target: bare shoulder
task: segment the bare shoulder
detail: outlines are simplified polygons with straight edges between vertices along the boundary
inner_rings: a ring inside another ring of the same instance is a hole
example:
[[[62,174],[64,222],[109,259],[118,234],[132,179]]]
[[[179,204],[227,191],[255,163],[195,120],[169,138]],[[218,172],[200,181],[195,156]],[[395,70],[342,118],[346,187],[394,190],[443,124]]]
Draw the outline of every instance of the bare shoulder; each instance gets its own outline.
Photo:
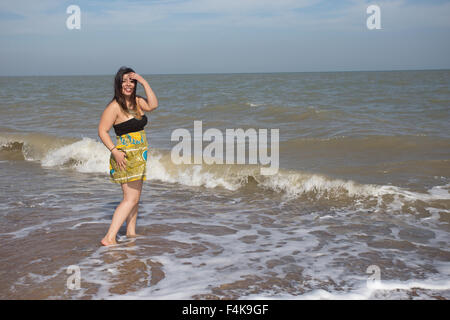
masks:
[[[108,131],[112,126],[116,120],[118,116],[118,103],[115,101],[111,101],[105,108],[102,114],[99,125],[99,130],[103,130]]]
[[[114,100],[113,100],[106,106],[102,114],[102,118],[106,118],[105,117],[111,121],[111,119],[115,121],[115,120],[119,115],[119,111],[120,107],[116,101]]]
[[[114,99],[106,106],[104,112],[109,114],[117,116],[118,115],[120,111],[120,107],[117,101]]]
[[[118,111],[119,107],[120,107],[118,103],[114,98],[106,107],[106,109],[108,109],[112,111]]]

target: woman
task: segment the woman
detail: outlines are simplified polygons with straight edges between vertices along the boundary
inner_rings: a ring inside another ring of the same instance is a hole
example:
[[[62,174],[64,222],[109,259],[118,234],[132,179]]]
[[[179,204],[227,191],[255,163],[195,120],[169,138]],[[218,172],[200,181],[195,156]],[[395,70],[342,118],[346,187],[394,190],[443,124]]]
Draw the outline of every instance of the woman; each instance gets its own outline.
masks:
[[[116,209],[114,213],[110,227],[105,237],[101,240],[101,244],[105,246],[116,244],[116,236],[125,219],[127,224],[127,237],[136,237],[135,231],[139,201],[143,182],[146,178],[146,163],[148,146],[144,128],[147,123],[147,118],[143,111],[150,112],[158,107],[158,101],[149,84],[143,77],[136,74],[131,68],[123,67],[116,73],[114,85],[115,94],[113,99],[105,109],[101,117],[98,128],[98,134],[104,145],[111,151],[110,162],[110,180],[115,183],[120,183],[123,193],[123,199]],[[144,87],[147,99],[136,95],[137,81]],[[112,141],[108,132],[113,126],[117,137],[117,146]]]

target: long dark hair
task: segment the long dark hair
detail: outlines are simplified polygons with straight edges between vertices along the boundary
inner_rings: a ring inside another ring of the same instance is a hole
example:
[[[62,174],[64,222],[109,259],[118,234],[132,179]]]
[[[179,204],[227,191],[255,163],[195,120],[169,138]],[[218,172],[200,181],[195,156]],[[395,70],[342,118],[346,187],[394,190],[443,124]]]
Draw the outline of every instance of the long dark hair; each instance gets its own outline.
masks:
[[[114,82],[114,97],[112,101],[116,100],[122,109],[126,114],[130,114],[134,116],[139,119],[141,118],[137,109],[136,101],[136,97],[137,81],[135,80],[131,80],[135,83],[134,89],[131,95],[131,105],[129,110],[127,107],[126,100],[124,95],[122,93],[122,89],[123,75],[128,73],[135,72],[134,70],[128,67],[122,66],[116,74]],[[130,113],[130,109],[133,110]]]

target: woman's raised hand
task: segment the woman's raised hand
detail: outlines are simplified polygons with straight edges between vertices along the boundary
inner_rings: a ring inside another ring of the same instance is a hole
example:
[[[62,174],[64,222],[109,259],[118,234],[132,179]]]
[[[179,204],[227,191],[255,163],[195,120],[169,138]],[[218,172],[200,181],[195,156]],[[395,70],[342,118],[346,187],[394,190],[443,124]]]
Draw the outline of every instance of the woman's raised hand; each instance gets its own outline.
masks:
[[[130,72],[130,78],[133,80],[137,80],[140,84],[144,84],[146,81],[143,77],[136,73],[132,72],[131,74]]]

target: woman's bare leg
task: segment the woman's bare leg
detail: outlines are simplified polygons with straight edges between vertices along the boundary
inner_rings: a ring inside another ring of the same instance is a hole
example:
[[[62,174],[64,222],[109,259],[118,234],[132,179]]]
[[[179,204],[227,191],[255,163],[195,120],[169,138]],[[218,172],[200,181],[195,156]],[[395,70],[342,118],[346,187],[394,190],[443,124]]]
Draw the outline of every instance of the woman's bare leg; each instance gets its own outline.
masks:
[[[116,236],[120,228],[127,218],[133,211],[133,209],[137,209],[139,201],[142,188],[142,180],[138,180],[130,182],[121,184],[123,192],[123,198],[122,202],[118,205],[114,213],[112,221],[109,229],[107,233],[103,239],[102,238],[101,244],[106,246],[108,245],[117,244],[116,240]],[[137,211],[136,216],[137,218]]]
[[[134,237],[138,236],[136,233],[136,224],[139,205],[139,204],[138,202],[129,215],[126,220],[127,228],[126,236],[129,237]],[[142,191],[143,181],[139,179],[140,183],[139,190],[140,188],[139,197]]]
[[[127,227],[126,236],[129,237],[136,237],[136,226],[137,216],[139,204],[137,204],[133,209],[129,215],[126,220]]]

